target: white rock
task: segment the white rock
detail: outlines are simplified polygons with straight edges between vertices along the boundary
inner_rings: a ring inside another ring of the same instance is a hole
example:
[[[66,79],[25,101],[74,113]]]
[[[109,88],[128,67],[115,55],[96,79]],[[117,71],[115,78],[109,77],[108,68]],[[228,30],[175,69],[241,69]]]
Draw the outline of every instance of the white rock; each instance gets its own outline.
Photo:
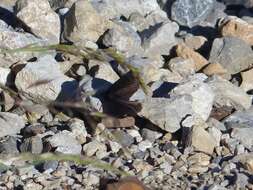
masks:
[[[63,99],[71,97],[73,95],[74,91],[77,87],[77,82],[74,80],[64,75],[60,70],[59,64],[55,60],[52,56],[48,55],[40,58],[37,62],[33,62],[27,63],[25,67],[17,74],[15,81],[16,86],[20,91],[24,92],[24,95],[27,99],[32,100],[38,103],[40,102],[51,101],[58,99]],[[43,84],[33,86],[34,84],[42,82]]]
[[[152,147],[152,142],[149,141],[149,140],[145,140],[141,142],[138,144],[138,149],[143,152],[145,152],[147,149]]]
[[[80,154],[82,149],[81,145],[79,143],[76,139],[74,135],[70,132],[65,130],[56,134],[51,137],[50,136],[47,140],[50,144],[51,146],[56,148],[56,152],[67,154]]]
[[[180,84],[174,88],[171,94],[172,96],[175,95],[189,95],[192,97],[193,101],[192,106],[195,113],[205,121],[207,120],[211,112],[214,100],[214,96],[215,96],[213,91],[209,85],[205,83],[198,79],[192,78]]]
[[[4,68],[0,67],[0,81],[1,85],[6,85],[6,84],[8,81],[8,77],[11,71],[9,68]]]
[[[76,138],[80,144],[82,144],[86,142],[86,138],[88,135],[87,131],[85,127],[85,125],[83,121],[77,118],[74,118],[69,121],[68,125],[71,131]]]
[[[107,149],[105,144],[101,143],[96,140],[94,140],[88,143],[83,146],[83,150],[85,154],[85,155],[89,156],[93,156],[99,151],[106,152]]]
[[[175,38],[175,33],[178,32],[179,28],[179,26],[174,22],[168,21],[166,22],[165,22],[156,30],[150,35],[151,34],[145,34],[145,32],[141,34],[143,37],[143,47],[145,50],[145,54],[148,56],[160,54],[158,55],[169,55],[170,53],[171,48],[178,43],[176,37]]]
[[[218,106],[233,106],[237,109],[249,109],[252,103],[251,97],[248,95],[240,88],[234,85],[228,81],[218,76],[214,76],[210,78],[207,83],[215,93],[215,104]]]
[[[43,39],[47,39],[48,40],[50,44],[57,44],[59,43],[60,35],[60,19],[58,15],[52,10],[48,1],[49,0],[32,0],[34,1],[26,0],[18,0],[16,4],[17,16],[17,17],[27,25],[33,34]]]
[[[6,112],[0,112],[0,138],[9,135],[14,135],[18,134],[23,127],[25,127],[25,122],[23,118],[15,114],[10,113]]]

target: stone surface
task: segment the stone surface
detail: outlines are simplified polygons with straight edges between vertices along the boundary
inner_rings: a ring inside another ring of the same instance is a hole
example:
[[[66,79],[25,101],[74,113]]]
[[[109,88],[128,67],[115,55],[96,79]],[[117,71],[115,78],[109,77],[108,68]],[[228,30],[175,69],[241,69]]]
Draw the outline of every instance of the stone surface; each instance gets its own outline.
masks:
[[[189,76],[194,74],[195,72],[195,64],[193,60],[191,59],[185,59],[181,57],[178,57],[171,59],[168,64],[169,69],[173,72],[179,73],[181,76],[185,78]]]
[[[80,144],[82,144],[86,142],[86,138],[88,135],[85,125],[83,121],[77,118],[74,118],[69,121],[68,125],[70,129],[70,130],[72,133],[76,138]]]
[[[169,132],[174,132],[180,129],[180,124],[187,116],[188,115],[192,115],[193,113],[192,104],[192,100],[191,96],[187,95],[183,95],[177,97],[173,99],[159,98],[147,98],[142,104],[142,109],[140,113],[137,115],[147,118],[153,123],[162,129]]]
[[[175,34],[179,30],[179,26],[175,22],[167,21],[163,23],[158,25],[156,30],[152,31],[145,31],[141,33],[142,39],[143,39],[142,46],[145,50],[145,54],[148,56],[157,55],[167,55],[169,54],[172,47],[178,43]]]
[[[86,155],[90,157],[90,156],[94,156],[94,155],[98,156],[100,152],[101,153],[106,153],[106,148],[105,144],[101,143],[97,141],[93,141],[89,143],[88,143],[83,146],[83,150],[85,154]]]
[[[213,152],[214,148],[216,145],[215,139],[201,126],[196,125],[195,127],[194,125],[188,138],[189,144],[187,145],[192,146],[198,151],[200,151],[211,155]]]
[[[252,152],[250,153],[245,153],[234,157],[233,160],[235,162],[240,162],[245,168],[246,169],[252,173],[253,173],[253,154]]]
[[[250,70],[243,72],[241,72],[242,82],[240,86],[245,92],[246,92],[253,89],[253,76],[252,78],[253,74],[253,69],[250,69]]]
[[[43,149],[43,144],[42,140],[39,136],[35,136],[33,137],[32,137],[25,139],[23,143],[21,144],[20,148],[21,152],[31,152],[33,154],[38,154],[42,153]]]
[[[171,95],[189,95],[191,96],[193,101],[192,104],[193,111],[197,114],[196,115],[203,119],[205,121],[207,120],[211,112],[214,100],[215,95],[213,91],[209,85],[198,79],[194,78],[193,78],[181,83],[172,90]]]
[[[245,93],[242,89],[234,85],[228,81],[217,76],[212,76],[207,83],[211,88],[215,94],[215,104],[217,107],[226,106],[232,106],[236,108],[237,109],[246,109],[250,108],[251,104],[251,99],[249,95]]]
[[[141,46],[141,39],[140,37],[131,25],[126,22],[116,22],[113,28],[109,29],[104,35],[102,40],[104,45],[108,47],[112,47],[120,51],[128,56],[135,55],[141,52],[142,50],[140,46]]]
[[[184,58],[185,59],[192,59],[194,61],[195,67],[195,71],[198,71],[206,65],[208,64],[208,61],[201,55],[185,45],[186,44],[180,44],[178,45],[177,45],[175,49],[176,51],[177,56],[180,57]]]
[[[222,36],[233,36],[239,38],[243,40],[247,43],[252,46],[253,44],[253,24],[250,24],[243,20],[237,17],[227,17],[229,18],[225,18],[222,22],[221,20],[220,28]]]
[[[176,0],[173,4],[171,10],[171,18],[176,21],[181,25],[191,27],[198,24],[206,18],[213,8],[214,6],[214,1],[212,0]]]
[[[209,76],[215,75],[219,75],[222,76],[227,73],[227,71],[221,64],[217,63],[210,63],[210,64],[206,66],[203,70],[203,73]]]
[[[25,127],[25,122],[23,118],[15,114],[6,112],[0,112],[0,137],[3,137],[9,135],[16,135],[21,132],[20,131],[20,130]]]
[[[60,39],[60,19],[58,15],[52,10],[48,1],[49,0],[36,0],[32,1],[28,0],[18,0],[16,3],[16,9],[17,13],[16,14],[18,18],[28,26],[30,31],[36,36],[49,41],[50,44],[58,44]]]
[[[27,63],[25,67],[17,74],[15,81],[17,88],[25,93],[23,94],[27,99],[32,100],[38,103],[41,103],[46,101],[50,101],[58,99],[58,100],[68,98],[72,96],[74,91],[77,87],[77,82],[71,78],[64,75],[60,70],[59,65],[52,56],[48,55],[42,57],[36,62]]]
[[[73,4],[73,5],[70,9],[65,18],[64,31],[63,36],[64,34],[65,39],[78,44],[81,45],[85,42],[89,41],[96,42],[98,39],[110,26],[109,22],[102,17],[98,13],[93,7],[89,1],[84,0],[80,0]]]
[[[208,40],[203,36],[188,36],[184,39],[184,43],[187,44],[185,45],[194,50],[197,50],[201,48]]]
[[[19,153],[18,146],[17,148],[18,140],[18,139],[14,137],[8,137],[7,139],[3,140],[0,144],[0,154],[15,154]]]
[[[65,130],[56,134],[51,137],[50,136],[47,140],[53,148],[57,148],[55,150],[55,152],[67,154],[78,154],[78,156],[81,152],[82,148],[78,141],[76,140],[75,136],[70,132]]]
[[[209,61],[212,63],[218,63],[222,65],[228,72],[230,74],[235,74],[250,67],[253,63],[252,62],[252,58],[253,56],[251,47],[247,43],[242,40],[238,38],[232,37],[224,37],[222,38],[216,38],[213,43],[211,51]]]
[[[0,67],[0,84],[3,85],[7,85],[8,79],[8,78],[10,75],[11,70],[7,68],[4,68]]]

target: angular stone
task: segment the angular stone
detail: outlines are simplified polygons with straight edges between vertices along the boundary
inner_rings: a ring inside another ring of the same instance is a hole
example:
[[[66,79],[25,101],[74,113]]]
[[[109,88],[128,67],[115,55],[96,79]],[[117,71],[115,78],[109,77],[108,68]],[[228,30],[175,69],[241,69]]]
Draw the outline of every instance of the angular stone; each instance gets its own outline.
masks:
[[[144,117],[148,119],[153,123],[162,129],[169,132],[176,132],[179,128],[180,130],[182,120],[184,120],[187,116],[188,115],[194,115],[194,113],[192,107],[192,100],[191,96],[187,95],[181,95],[183,96],[178,96],[172,99],[160,98],[147,98],[142,104],[142,109],[140,113],[138,113],[139,116]]]
[[[253,76],[252,78],[253,74],[253,69],[250,69],[250,70],[243,72],[241,72],[242,82],[240,86],[245,92],[246,92],[253,89]]]
[[[33,44],[41,45],[46,44],[45,40],[40,39],[36,37],[29,33],[25,33],[17,32],[6,24],[6,23],[1,20],[0,21],[0,37],[1,41],[0,48],[7,49],[15,49],[24,47]],[[17,52],[15,53],[6,53],[8,54],[3,57],[3,60],[7,60],[6,63],[11,64],[5,66],[7,67],[16,62],[20,60],[24,60],[29,59],[33,57],[38,56],[38,53],[26,52]]]
[[[74,91],[77,87],[77,82],[74,80],[64,75],[60,70],[59,64],[55,60],[52,56],[48,55],[44,55],[46,56],[40,58],[37,62],[33,62],[27,63],[25,67],[17,74],[15,81],[17,88],[23,92],[25,97],[29,100],[32,100],[39,103],[55,100],[58,98],[59,100],[62,99],[69,98],[73,95]]]
[[[169,69],[173,72],[179,73],[183,78],[185,78],[189,76],[194,74],[195,72],[195,64],[192,59],[184,59],[181,57],[177,57],[172,59],[171,59],[168,65]]]
[[[199,151],[212,155],[214,148],[216,145],[216,143],[214,139],[202,126],[196,125],[197,126],[193,126],[193,127],[190,134],[189,133],[188,142],[190,143],[186,145],[190,146],[194,147],[197,151]]]
[[[212,63],[208,65],[203,69],[203,73],[209,76],[214,75],[219,75],[221,76],[227,73],[227,70],[225,69],[224,68],[221,64],[217,63]]]
[[[224,37],[222,38],[216,38],[213,43],[210,55],[209,61],[212,63],[217,63],[221,64],[222,67],[227,70],[229,74],[235,74],[250,67],[253,63],[252,60],[253,56],[253,52],[251,48],[247,43],[240,39],[235,37]]]
[[[189,36],[184,39],[184,43],[190,48],[194,50],[197,50],[203,46],[208,40],[203,36]]]
[[[0,144],[0,155],[3,154],[7,155],[8,154],[15,154],[19,153],[18,146],[18,139],[14,137],[8,137],[7,139],[3,140]]]
[[[80,144],[82,144],[86,142],[86,138],[88,135],[85,125],[83,121],[77,118],[75,118],[71,119],[68,123],[68,125],[71,131],[76,138]]]
[[[148,15],[152,12],[155,11],[160,8],[156,0],[131,0],[127,1],[123,0],[92,0],[91,2],[94,7],[99,13],[100,14],[107,19],[109,18],[111,19],[113,18],[122,16],[122,15],[126,18],[128,18],[133,12],[137,12],[144,16]]]
[[[60,19],[58,15],[52,10],[48,1],[49,0],[32,0],[34,1],[26,0],[17,0],[16,5],[17,17],[28,26],[32,33],[40,38],[48,40],[50,44],[58,44],[60,39]]]
[[[171,95],[189,95],[191,96],[193,101],[192,104],[192,108],[196,115],[203,119],[205,121],[207,120],[211,112],[214,100],[215,95],[213,91],[209,85],[198,79],[194,78],[193,78],[181,83],[172,90]]]
[[[215,94],[215,104],[217,107],[228,106],[232,106],[236,108],[237,109],[249,109],[252,103],[250,96],[247,94],[240,88],[234,85],[228,81],[222,78],[217,76],[214,76],[210,78],[207,83],[212,89]]]
[[[110,29],[104,34],[103,39],[102,41],[104,45],[108,47],[112,47],[123,53],[128,56],[135,55],[139,52],[139,54],[142,50],[141,49],[141,39],[140,37],[131,25],[126,22],[116,22],[113,28]]]
[[[8,68],[4,68],[0,67],[0,84],[2,85],[6,85],[6,84],[8,81],[8,76],[10,76],[10,74],[11,70]]]
[[[153,31],[145,31],[141,33],[143,40],[142,46],[145,50],[145,54],[148,56],[155,55],[169,55],[172,48],[172,47],[178,43],[175,34],[179,30],[179,26],[175,22],[167,21],[159,25],[161,26],[157,26],[157,29]]]
[[[16,134],[20,133],[20,130],[25,127],[25,122],[23,118],[15,114],[6,112],[0,112],[0,138],[9,135],[9,136],[14,135],[18,135]]]
[[[253,24],[250,24],[243,20],[237,17],[228,17],[223,20],[220,25],[220,29],[222,36],[233,36],[239,38],[243,40],[247,43],[252,46],[253,44]]]
[[[239,155],[235,156],[232,161],[235,162],[240,162],[244,167],[246,169],[250,172],[253,173],[253,154],[252,152],[250,153],[246,153]]]
[[[73,4],[73,5],[67,14],[65,18],[64,30],[63,35],[65,39],[73,42],[80,45],[88,41],[96,42],[98,39],[110,26],[109,22],[102,17],[98,13],[93,7],[89,1],[83,0],[78,0],[77,2]]]
[[[70,132],[65,130],[56,134],[51,137],[50,136],[47,140],[50,144],[53,147],[57,149],[55,151],[59,153],[70,154],[78,154],[78,156],[81,152],[82,148],[78,141],[76,140],[75,136]]]
[[[90,156],[94,156],[96,153],[96,156],[99,151],[106,152],[106,145],[95,140],[93,141],[92,141],[88,143],[83,146],[83,150],[85,154],[86,155],[90,157]]]
[[[206,65],[208,64],[208,61],[201,55],[185,45],[186,44],[178,44],[175,49],[176,51],[177,56],[180,57],[184,58],[185,59],[192,59],[194,61],[195,67],[195,71],[198,71]]]
[[[176,0],[173,4],[171,10],[171,18],[176,21],[181,25],[191,27],[198,24],[206,18],[213,8],[214,6],[214,2],[216,1],[210,0]]]
[[[38,136],[33,136],[35,137],[26,138],[22,144],[21,144],[20,148],[21,152],[31,152],[33,154],[38,154],[42,153],[43,149],[43,144],[42,139]]]

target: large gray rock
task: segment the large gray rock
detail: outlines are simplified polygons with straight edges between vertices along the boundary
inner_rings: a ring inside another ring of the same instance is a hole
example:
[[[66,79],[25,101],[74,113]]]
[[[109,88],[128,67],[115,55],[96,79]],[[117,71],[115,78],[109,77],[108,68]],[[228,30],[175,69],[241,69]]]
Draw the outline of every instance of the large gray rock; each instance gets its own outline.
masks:
[[[120,51],[128,56],[134,55],[141,52],[141,38],[130,24],[126,22],[116,22],[115,26],[113,28],[106,32],[102,40],[104,45],[108,47],[112,47]]]
[[[236,139],[240,141],[245,147],[250,148],[253,146],[253,137],[252,139],[253,133],[253,107],[250,108],[250,109],[243,111],[238,111],[229,116],[223,121],[225,124],[227,128],[232,129],[231,136]]]
[[[36,62],[27,63],[25,67],[16,75],[15,83],[17,88],[21,91],[23,96],[28,99],[40,103],[56,100],[56,99],[60,100],[71,97],[78,85],[76,81],[66,76],[60,71],[60,67],[53,57],[49,55],[44,55],[46,56],[42,57]]]
[[[25,127],[25,122],[23,118],[15,114],[4,112],[0,112],[0,138],[9,135],[15,135],[21,132],[20,131],[20,130]]]
[[[221,38],[218,38],[214,40],[210,54],[209,62],[214,63],[218,63],[222,65],[228,72],[230,74],[234,74],[246,69],[253,65],[253,52],[251,48],[247,43],[240,39],[235,37],[225,37]]]
[[[119,17],[122,15],[128,18],[132,12],[137,12],[144,16],[160,8],[156,0],[127,0],[129,1],[121,0],[93,0],[91,1],[95,9],[102,15],[107,18],[112,18]]]
[[[181,122],[190,115],[194,115],[194,113],[192,107],[192,103],[193,101],[191,96],[187,95],[181,95],[183,96],[179,96],[172,99],[162,98],[149,98],[145,99],[142,103],[142,109],[140,113],[138,113],[138,115],[146,118],[159,127],[164,130],[172,133],[177,131],[181,126]]]
[[[173,46],[177,44],[178,42],[175,36],[175,33],[179,31],[179,27],[176,22],[167,21],[159,25],[156,30],[152,31],[144,31],[141,35],[143,39],[143,41],[142,45],[145,50],[145,54],[148,56],[157,55],[169,55],[171,50]]]
[[[245,92],[240,88],[234,85],[228,81],[218,76],[214,76],[210,78],[207,83],[211,88],[215,94],[215,100],[214,98],[215,105],[219,107],[226,106],[232,106],[236,108],[237,109],[249,109],[252,103],[251,97]]]
[[[79,143],[75,137],[75,135],[68,131],[64,130],[56,134],[51,137],[50,136],[47,140],[50,144],[53,147],[57,149],[55,151],[59,153],[70,154],[77,154],[79,155],[81,153],[82,147]]]
[[[176,0],[173,4],[171,8],[171,18],[176,21],[181,25],[191,27],[198,24],[205,19],[212,10],[214,6],[215,1],[213,0]]]
[[[211,87],[199,78],[197,78],[197,74],[195,78],[193,77],[186,81],[182,83],[181,83],[173,89],[171,94],[172,96],[183,95],[189,95],[191,96],[193,100],[192,105],[193,109],[196,114],[197,115],[205,121],[207,120],[211,112],[214,100],[215,95]]]
[[[34,44],[39,45],[44,45],[46,44],[45,40],[40,39],[32,35],[32,34],[20,32],[16,32],[16,31],[1,20],[0,21],[0,37],[1,41],[0,48],[3,49],[15,49],[24,47],[28,45]],[[20,60],[24,60],[29,59],[39,54],[35,53],[29,52],[19,52],[13,53],[15,52],[11,53],[7,53],[3,58],[4,60],[8,60],[10,64],[12,64]],[[6,67],[8,67],[7,64]]]
[[[73,42],[76,43],[82,44],[88,41],[91,41],[96,42],[101,35],[110,27],[109,21],[104,18],[100,15],[98,13],[93,7],[89,1],[83,0],[78,0],[70,9],[65,18],[64,30],[63,34],[65,39]]]
[[[26,0],[18,0],[16,4],[17,17],[28,26],[30,31],[35,35],[43,39],[44,39],[48,40],[50,44],[58,44],[60,39],[60,19],[58,15],[52,10],[48,1],[49,0],[32,0],[34,1]]]

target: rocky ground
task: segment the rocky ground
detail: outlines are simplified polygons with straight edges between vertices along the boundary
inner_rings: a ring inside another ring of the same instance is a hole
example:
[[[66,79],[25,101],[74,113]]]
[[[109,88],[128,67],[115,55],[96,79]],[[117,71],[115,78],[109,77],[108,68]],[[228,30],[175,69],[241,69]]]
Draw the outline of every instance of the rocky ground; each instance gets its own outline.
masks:
[[[0,121],[0,189],[35,190],[45,189],[126,190],[183,189],[216,190],[237,189],[235,190],[253,189],[253,108],[252,104],[253,84],[253,0],[247,0],[67,0],[0,0],[0,100],[1,104]]]

